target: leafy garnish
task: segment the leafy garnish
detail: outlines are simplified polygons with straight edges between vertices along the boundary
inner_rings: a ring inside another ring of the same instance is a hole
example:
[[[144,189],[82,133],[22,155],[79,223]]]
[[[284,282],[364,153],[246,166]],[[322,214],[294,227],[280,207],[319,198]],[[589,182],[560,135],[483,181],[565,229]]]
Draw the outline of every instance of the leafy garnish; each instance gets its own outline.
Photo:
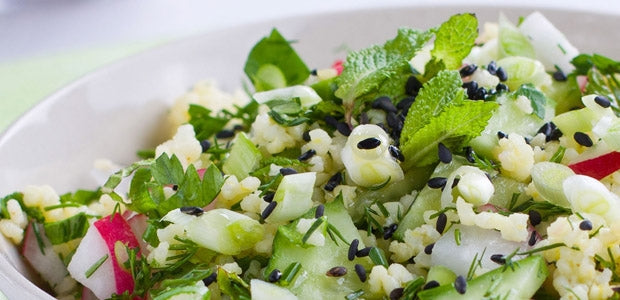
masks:
[[[402,71],[404,67],[408,66],[408,62],[423,45],[430,39],[431,35],[429,32],[421,32],[413,29],[405,28],[400,28],[397,35],[393,40],[388,41],[383,45],[373,45],[371,47],[349,53],[346,60],[342,74],[337,78],[338,88],[335,92],[335,95],[343,100],[343,105],[345,109],[345,121],[350,122],[356,99],[362,96],[377,90],[390,78]]]
[[[370,258],[375,265],[381,265],[387,268],[388,268],[389,264],[387,259],[383,250],[377,247],[373,247],[370,249],[369,256]]]
[[[571,209],[559,206],[547,201],[536,201],[530,198],[530,199],[519,205],[510,209],[511,212],[526,212],[531,210],[535,210],[540,213],[543,220],[545,220],[551,217],[562,215],[571,215]]]
[[[435,36],[434,46],[431,52],[431,59],[425,68],[425,78],[430,78],[438,73],[442,69],[454,70],[460,67],[464,58],[468,55],[475,44],[475,41],[478,35],[478,21],[474,14],[458,14],[452,16],[449,20],[443,23],[437,30]]]
[[[620,72],[620,61],[616,61],[608,57],[598,54],[580,54],[574,58],[571,62],[576,68],[574,73],[578,75],[586,75],[588,79],[585,93],[590,94],[596,94],[604,96],[612,100],[612,108],[616,109],[616,114],[618,114],[618,106],[620,99],[620,83],[618,80],[617,76]]]
[[[262,39],[253,47],[249,54],[243,70],[250,79],[255,87],[256,91],[261,91],[284,87],[301,83],[309,76],[310,71],[306,65],[291,46],[289,42],[274,28],[269,36]]]
[[[531,105],[533,109],[533,113],[541,119],[545,119],[545,106],[547,102],[547,98],[544,94],[531,84],[527,83],[522,85],[512,94],[515,98],[519,96],[524,96],[530,100]]]
[[[94,272],[98,270],[101,265],[108,259],[109,255],[107,254],[106,254],[98,260],[86,270],[84,275],[87,278],[91,277]]]
[[[249,284],[244,281],[235,273],[229,272],[218,266],[217,276],[217,280],[218,286],[223,294],[230,296],[231,299],[236,300],[249,300],[251,299],[249,287]]]
[[[194,104],[190,104],[188,111],[190,118],[189,122],[193,127],[196,134],[196,139],[200,141],[208,138],[212,136],[216,133],[222,130],[229,121],[229,119],[222,117],[212,116],[212,111],[202,106]]]

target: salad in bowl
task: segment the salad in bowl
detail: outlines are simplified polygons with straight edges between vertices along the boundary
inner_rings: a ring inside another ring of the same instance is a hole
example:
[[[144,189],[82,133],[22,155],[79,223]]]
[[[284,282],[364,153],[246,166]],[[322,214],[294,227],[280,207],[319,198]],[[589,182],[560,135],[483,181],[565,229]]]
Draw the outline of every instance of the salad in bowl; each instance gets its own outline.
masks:
[[[212,81],[202,81],[176,100],[167,117],[174,132],[169,139],[152,149],[137,149],[141,159],[124,167],[103,159],[95,162],[102,182],[98,188],[61,194],[46,185],[30,186],[0,198],[0,232],[13,242],[58,299],[111,299],[514,299],[547,298],[580,299],[618,298],[620,246],[620,124],[618,107],[620,62],[602,55],[581,53],[541,13],[535,12],[514,22],[500,14],[498,22],[481,24],[473,13],[456,14],[430,30],[400,28],[387,41],[334,58],[334,65],[310,69],[289,40],[275,28],[251,48],[243,70],[250,81],[243,91],[225,92]]]

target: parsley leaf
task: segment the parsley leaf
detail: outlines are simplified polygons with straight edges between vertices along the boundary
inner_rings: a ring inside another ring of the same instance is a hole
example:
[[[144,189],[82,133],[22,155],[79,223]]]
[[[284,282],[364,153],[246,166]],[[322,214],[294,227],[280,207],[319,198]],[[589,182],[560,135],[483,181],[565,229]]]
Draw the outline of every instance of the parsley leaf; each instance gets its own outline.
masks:
[[[430,78],[436,74],[440,69],[456,69],[460,67],[463,59],[468,55],[475,44],[475,41],[478,35],[478,21],[474,14],[458,14],[453,16],[447,21],[442,24],[436,32],[436,37],[434,42],[434,46],[431,52],[432,59],[429,64],[425,69],[425,77]]]
[[[274,28],[269,36],[262,39],[253,47],[249,54],[245,64],[244,71],[251,80],[257,92],[303,83],[310,73],[310,71],[306,65],[291,46],[289,42]]]
[[[409,61],[422,46],[430,39],[431,35],[429,32],[421,32],[413,29],[405,28],[400,28],[397,35],[393,40],[388,41],[383,45],[373,45],[371,47],[349,53],[344,64],[343,71],[337,80],[338,88],[335,92],[335,95],[343,100],[343,104],[345,108],[345,120],[350,121],[355,104],[354,102],[357,98],[377,90],[388,80],[408,66]]]
[[[524,84],[519,87],[513,94],[514,97],[523,96],[527,97],[530,101],[531,105],[533,109],[533,113],[541,119],[545,119],[545,107],[547,100],[546,96],[533,85],[529,83],[528,84]]]
[[[169,157],[163,153],[153,164],[142,167],[136,170],[130,186],[129,196],[132,201],[126,205],[133,211],[146,214],[151,218],[160,218],[171,210],[184,206],[194,206],[203,207],[209,204],[219,192],[224,180],[222,175],[215,165],[211,165],[205,170],[202,181],[195,168],[192,164],[184,171],[180,162],[176,156]],[[163,190],[164,186],[176,186],[176,192],[166,200]]]
[[[228,118],[218,117],[211,116],[211,110],[199,105],[194,104],[190,104],[188,111],[190,118],[189,122],[193,127],[196,133],[196,138],[201,141],[210,137],[216,133],[222,130],[229,120]]]
[[[423,166],[432,164],[438,160],[436,153],[437,146],[440,142],[452,150],[460,149],[473,138],[479,135],[484,128],[498,104],[493,102],[488,102],[464,100],[464,91],[461,87],[462,82],[458,71],[441,71],[424,85],[410,109],[405,121],[400,140],[401,150],[408,159],[403,163],[406,169],[415,166]]]

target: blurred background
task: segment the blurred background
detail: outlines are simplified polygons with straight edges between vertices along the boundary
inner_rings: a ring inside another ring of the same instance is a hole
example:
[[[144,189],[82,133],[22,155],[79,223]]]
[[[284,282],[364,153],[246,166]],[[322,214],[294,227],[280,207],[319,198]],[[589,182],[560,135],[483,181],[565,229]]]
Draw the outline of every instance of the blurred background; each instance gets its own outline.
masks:
[[[54,91],[87,73],[110,62],[170,41],[244,23],[254,22],[286,16],[303,15],[317,12],[378,7],[388,5],[408,5],[412,3],[440,5],[463,4],[462,0],[314,0],[310,1],[276,0],[249,1],[235,0],[143,0],[0,0],[0,132],[29,108]],[[516,6],[525,5],[575,9],[620,15],[620,1],[612,0],[577,1],[573,0],[503,0],[502,4],[511,3]],[[468,0],[467,4],[494,3],[494,0]]]

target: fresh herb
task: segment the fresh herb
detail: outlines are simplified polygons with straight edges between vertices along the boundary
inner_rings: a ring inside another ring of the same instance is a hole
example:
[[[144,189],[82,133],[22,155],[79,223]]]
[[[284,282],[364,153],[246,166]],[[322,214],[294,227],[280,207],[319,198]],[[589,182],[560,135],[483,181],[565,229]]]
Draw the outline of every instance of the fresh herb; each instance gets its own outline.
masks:
[[[482,268],[482,260],[486,251],[486,246],[479,258],[477,253],[476,253],[472,261],[468,270],[467,276],[467,280],[470,280],[474,278],[475,274],[477,268]]]
[[[356,99],[376,91],[386,82],[387,82],[396,75],[406,71],[411,72],[408,68],[409,61],[415,54],[431,37],[430,32],[421,32],[416,30],[405,28],[400,28],[397,35],[393,40],[388,41],[383,45],[376,45],[357,51],[348,53],[342,74],[337,79],[338,88],[335,92],[335,95],[343,100],[343,105],[345,109],[345,121],[350,124],[352,115],[356,105],[358,106],[362,103],[356,103]]]
[[[522,84],[516,91],[511,94],[515,98],[519,96],[524,96],[530,100],[531,105],[533,109],[533,113],[541,119],[545,119],[545,106],[547,102],[546,96],[533,85],[530,83],[526,84]]]
[[[249,287],[249,284],[244,281],[238,275],[234,273],[230,273],[226,271],[222,268],[218,266],[217,275],[217,280],[218,286],[222,293],[229,296],[234,300],[250,300],[251,298]]]
[[[564,156],[566,149],[565,147],[561,146],[559,146],[559,147],[549,160],[550,162],[561,163],[562,160]]]
[[[212,116],[212,111],[202,106],[195,104],[190,104],[188,111],[190,118],[189,122],[193,127],[196,134],[196,139],[200,141],[211,137],[218,132],[222,130],[229,121],[229,119],[224,117]]]
[[[580,75],[584,75],[588,77],[585,94],[596,94],[604,96],[612,100],[612,107],[618,115],[618,106],[620,98],[620,83],[617,77],[620,72],[620,61],[616,61],[608,57],[598,54],[580,54],[574,58],[571,62],[577,69],[573,73]]]
[[[326,217],[322,216],[324,217],[317,218],[313,223],[309,229],[307,231],[302,238],[302,244],[306,244],[307,241],[316,230],[326,221]]]
[[[91,266],[85,271],[85,276],[86,278],[90,278],[93,274],[94,272],[98,270],[101,265],[108,259],[109,255],[107,254],[106,254],[98,260]]]
[[[250,79],[255,87],[256,91],[261,91],[284,87],[302,83],[309,76],[310,71],[306,65],[291,46],[291,43],[284,38],[277,29],[274,28],[269,36],[262,39],[253,47],[249,54],[243,70]]]
[[[284,271],[278,283],[283,286],[287,286],[291,284],[293,281],[295,277],[301,269],[302,265],[298,262],[294,262],[289,265]]]
[[[373,247],[370,249],[369,256],[370,258],[375,265],[381,265],[385,267],[386,269],[389,266],[388,261],[383,250],[377,247]]]
[[[364,290],[360,289],[346,295],[345,298],[347,300],[353,300],[357,299],[363,295],[364,295]]]
[[[531,198],[519,205],[510,209],[511,212],[525,212],[530,210],[534,210],[538,211],[541,215],[542,219],[545,220],[551,217],[563,215],[570,215],[572,211],[568,208],[556,205],[548,201],[536,201]]]
[[[144,149],[142,150],[138,150],[136,153],[136,155],[142,159],[147,159],[156,157],[155,156],[155,149]]]

